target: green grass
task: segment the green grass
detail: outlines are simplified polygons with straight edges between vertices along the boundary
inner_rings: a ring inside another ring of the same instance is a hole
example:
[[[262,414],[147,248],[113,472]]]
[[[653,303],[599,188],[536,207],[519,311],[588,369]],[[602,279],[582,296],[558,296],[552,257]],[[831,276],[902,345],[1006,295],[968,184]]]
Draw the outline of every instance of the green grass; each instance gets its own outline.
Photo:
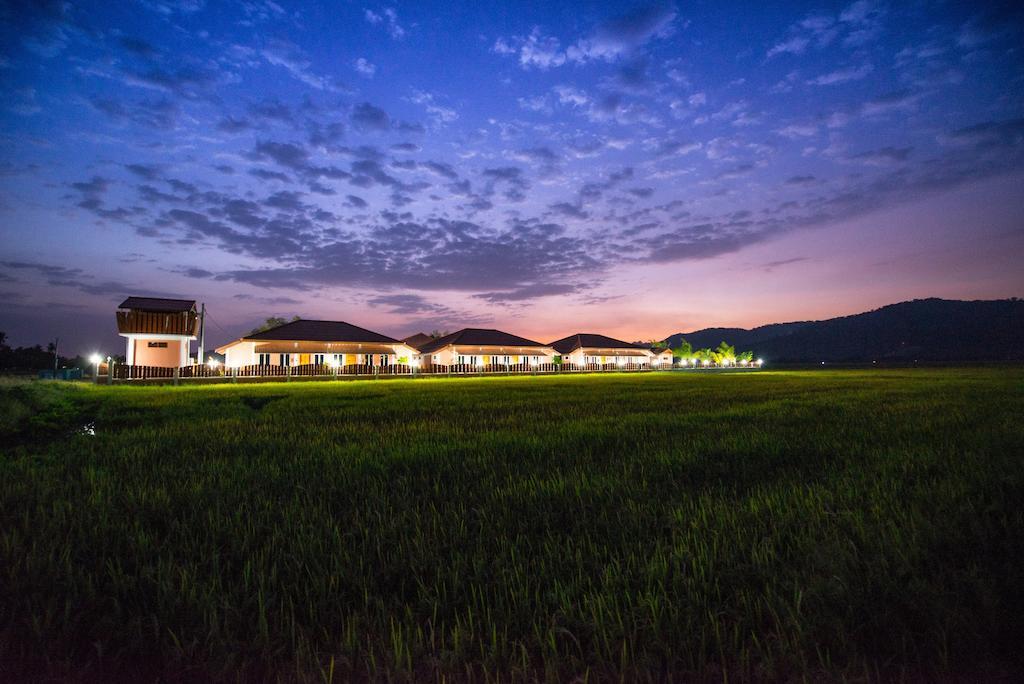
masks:
[[[302,679],[312,681],[363,679],[720,680],[1011,677],[1024,667],[1018,640],[1024,628],[1024,369],[963,369],[543,377],[186,387],[91,387],[39,383],[0,385],[0,404],[9,415],[0,431],[0,679],[52,677],[88,680]]]

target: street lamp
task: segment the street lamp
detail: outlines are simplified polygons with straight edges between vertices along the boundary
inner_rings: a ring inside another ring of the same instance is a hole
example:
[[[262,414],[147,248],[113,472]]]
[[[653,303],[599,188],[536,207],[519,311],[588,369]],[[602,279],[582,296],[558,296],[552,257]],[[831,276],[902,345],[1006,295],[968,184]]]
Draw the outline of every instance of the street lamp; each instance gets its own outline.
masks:
[[[98,371],[99,365],[102,361],[101,355],[97,353],[90,354],[89,361],[93,367],[93,380],[94,384],[98,382]]]

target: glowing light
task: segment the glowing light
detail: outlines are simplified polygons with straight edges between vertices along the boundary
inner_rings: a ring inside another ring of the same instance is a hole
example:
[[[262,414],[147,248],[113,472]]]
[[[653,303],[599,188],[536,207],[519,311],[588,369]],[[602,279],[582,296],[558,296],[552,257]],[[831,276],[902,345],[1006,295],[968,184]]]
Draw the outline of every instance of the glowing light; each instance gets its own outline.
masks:
[[[762,366],[764,362],[763,361],[762,359],[757,359],[756,363],[757,363],[758,366]]]
[[[328,360],[328,366],[332,368],[336,368],[340,365],[338,359],[333,357]]]
[[[706,366],[710,365],[710,362],[706,359],[704,360],[703,361],[703,365]]]
[[[620,358],[618,360],[618,364],[619,366],[623,366],[625,363],[624,359]]]
[[[220,364],[220,362],[212,357],[208,359],[207,364],[209,368],[213,369],[217,368]]]
[[[742,366],[746,366],[748,362],[746,361],[748,360],[744,359],[740,362]]]
[[[90,363],[93,365],[98,365],[103,361],[102,356],[97,353],[93,353],[89,358]]]

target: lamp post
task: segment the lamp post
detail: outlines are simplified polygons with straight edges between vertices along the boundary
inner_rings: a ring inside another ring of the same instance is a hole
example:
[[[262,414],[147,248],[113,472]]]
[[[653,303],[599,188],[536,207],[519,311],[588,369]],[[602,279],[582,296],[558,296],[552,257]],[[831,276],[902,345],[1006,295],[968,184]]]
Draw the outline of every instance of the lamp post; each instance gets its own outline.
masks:
[[[97,353],[93,353],[89,358],[89,360],[93,367],[93,384],[98,384],[98,373],[99,365],[102,361],[102,357]]]

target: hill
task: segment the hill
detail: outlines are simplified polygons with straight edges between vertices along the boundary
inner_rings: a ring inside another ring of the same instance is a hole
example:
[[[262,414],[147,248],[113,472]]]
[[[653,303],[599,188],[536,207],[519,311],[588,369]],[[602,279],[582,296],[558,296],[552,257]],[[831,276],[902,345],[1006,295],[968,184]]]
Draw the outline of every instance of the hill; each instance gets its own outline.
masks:
[[[665,341],[674,348],[684,337],[695,349],[715,346],[723,340],[741,350],[753,350],[756,355],[773,362],[798,362],[821,361],[844,362],[897,361],[924,361],[939,362],[1024,360],[1024,299],[964,301],[931,298],[893,304],[868,312],[818,321],[805,321],[765,325],[753,329],[731,328],[711,328],[671,335]]]

